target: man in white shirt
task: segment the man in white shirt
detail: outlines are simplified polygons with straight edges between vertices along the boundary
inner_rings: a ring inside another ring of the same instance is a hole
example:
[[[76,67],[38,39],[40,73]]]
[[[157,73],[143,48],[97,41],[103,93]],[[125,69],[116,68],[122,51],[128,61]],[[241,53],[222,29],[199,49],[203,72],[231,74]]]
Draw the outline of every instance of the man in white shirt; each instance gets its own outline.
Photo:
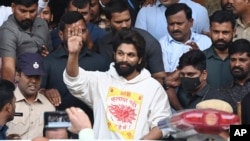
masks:
[[[163,37],[159,40],[159,41],[161,45],[163,58],[164,66],[166,72],[171,72],[175,71],[179,61],[180,56],[191,49],[197,49],[204,50],[210,47],[212,43],[210,38],[208,36],[196,33],[191,30],[192,25],[193,27],[192,9],[185,4],[183,3],[176,3],[170,6],[169,6],[165,13],[168,24],[167,29],[168,29],[168,33]]]
[[[157,0],[155,5],[152,6],[150,5],[141,8],[138,13],[135,24],[135,27],[143,29],[147,31],[152,34],[155,38],[159,39],[165,35],[168,32],[166,27],[168,23],[167,22],[164,14],[166,10],[171,5],[177,3],[185,3],[193,10],[192,17],[194,20],[194,27],[193,25],[192,30],[196,33],[206,33],[206,35],[209,31],[209,20],[208,13],[207,9],[203,6],[197,3],[190,0]]]

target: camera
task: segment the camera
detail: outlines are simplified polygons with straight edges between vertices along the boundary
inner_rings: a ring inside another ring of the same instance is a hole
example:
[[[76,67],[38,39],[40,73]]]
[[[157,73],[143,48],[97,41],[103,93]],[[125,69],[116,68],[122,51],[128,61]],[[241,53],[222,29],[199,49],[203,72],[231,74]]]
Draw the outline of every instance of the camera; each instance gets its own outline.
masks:
[[[67,114],[65,111],[54,111],[52,112],[44,112],[44,127],[47,128],[66,128],[71,126],[71,124]]]

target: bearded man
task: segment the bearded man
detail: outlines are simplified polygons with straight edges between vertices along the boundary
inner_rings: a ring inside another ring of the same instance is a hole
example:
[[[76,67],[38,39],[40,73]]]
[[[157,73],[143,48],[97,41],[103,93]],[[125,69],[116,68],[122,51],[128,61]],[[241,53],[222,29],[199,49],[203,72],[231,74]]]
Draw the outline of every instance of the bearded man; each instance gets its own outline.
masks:
[[[228,53],[228,48],[232,41],[235,34],[235,24],[236,22],[234,16],[231,12],[227,11],[215,11],[212,16],[211,14],[210,21],[210,35],[212,42],[212,46],[204,51],[204,52],[206,56],[206,61],[207,65],[206,69],[208,73],[207,81],[210,85],[211,87],[218,88],[226,86],[227,84],[233,80],[232,73],[231,75],[230,67],[229,63],[230,61]]]
[[[16,59],[20,54],[28,52],[31,53],[39,53],[44,56],[48,55],[48,54],[52,49],[49,31],[47,23],[42,19],[37,17],[38,0],[13,0],[11,6],[13,13],[9,16],[7,21],[0,27],[0,56],[2,59],[2,70],[1,74],[2,78],[14,82],[15,75]]]
[[[136,140],[140,139],[151,140],[158,140],[167,135],[167,132],[162,130],[158,127],[158,122],[163,119],[171,116],[171,110],[167,95],[164,89],[158,81],[153,78],[147,69],[145,69],[145,40],[138,32],[130,29],[122,29],[114,36],[113,40],[114,62],[110,64],[110,69],[106,72],[89,71],[79,67],[78,57],[82,46],[81,30],[78,29],[81,27],[75,27],[72,33],[68,35],[68,48],[69,54],[66,69],[63,74],[64,82],[71,93],[72,94],[86,103],[93,108],[94,118],[95,123],[93,128],[95,133],[96,139],[115,139]]]

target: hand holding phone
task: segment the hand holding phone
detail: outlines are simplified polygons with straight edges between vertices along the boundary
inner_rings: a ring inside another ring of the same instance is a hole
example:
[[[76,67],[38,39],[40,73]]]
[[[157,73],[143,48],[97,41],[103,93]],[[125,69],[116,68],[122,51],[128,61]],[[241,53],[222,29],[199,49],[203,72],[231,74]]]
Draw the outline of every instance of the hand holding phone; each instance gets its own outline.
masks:
[[[77,134],[83,129],[89,128],[90,129],[92,128],[91,123],[88,116],[84,111],[79,108],[76,107],[66,108],[66,113],[67,113],[70,120],[72,124],[73,125],[69,127],[68,130],[73,133]]]

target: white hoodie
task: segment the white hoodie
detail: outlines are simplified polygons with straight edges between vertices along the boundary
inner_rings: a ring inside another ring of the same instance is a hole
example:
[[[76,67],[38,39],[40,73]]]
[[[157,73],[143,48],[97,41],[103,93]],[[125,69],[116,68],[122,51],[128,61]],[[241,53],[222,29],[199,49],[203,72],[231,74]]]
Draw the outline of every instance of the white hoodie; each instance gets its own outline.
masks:
[[[145,135],[149,133],[152,128],[156,126],[161,119],[171,116],[171,111],[167,95],[160,83],[151,77],[151,74],[145,69],[142,70],[140,74],[131,80],[128,81],[124,78],[118,75],[114,67],[113,68],[114,63],[111,63],[109,71],[105,72],[91,71],[86,71],[79,67],[79,74],[75,77],[71,77],[64,71],[63,75],[64,81],[70,91],[73,95],[92,107],[94,112],[94,127],[93,127],[96,139],[141,139]],[[162,130],[164,137],[167,133]]]

